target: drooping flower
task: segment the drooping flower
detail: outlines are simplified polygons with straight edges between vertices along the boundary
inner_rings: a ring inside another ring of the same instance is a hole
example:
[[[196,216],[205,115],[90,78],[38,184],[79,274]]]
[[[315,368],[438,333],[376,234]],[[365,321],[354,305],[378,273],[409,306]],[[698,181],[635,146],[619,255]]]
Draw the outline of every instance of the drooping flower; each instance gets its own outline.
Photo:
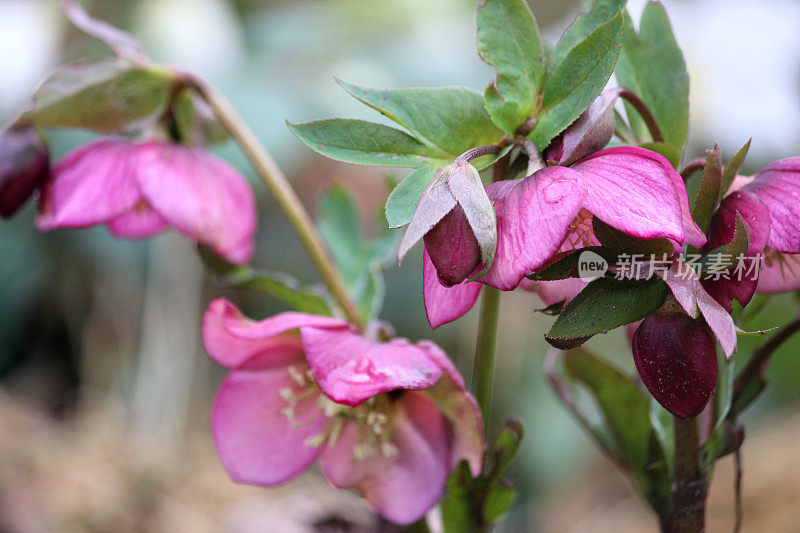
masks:
[[[256,222],[255,204],[252,193],[245,179],[232,167],[201,149],[172,143],[152,141],[139,144],[125,139],[114,138],[97,141],[71,152],[54,166],[51,177],[43,187],[37,224],[40,229],[83,228],[100,224],[105,224],[114,236],[125,238],[145,238],[172,228],[189,238],[210,246],[221,256],[236,264],[246,263],[251,256]]]
[[[680,250],[686,242],[700,248],[705,242],[705,237],[691,218],[686,190],[681,178],[665,158],[658,154],[638,147],[617,147],[599,151],[569,167],[553,166],[544,168],[523,179],[500,181],[487,186],[488,197],[493,200],[497,221],[497,245],[494,261],[478,282],[504,290],[511,290],[517,287],[525,276],[545,266],[557,252],[598,243],[591,232],[591,217],[596,217],[610,226],[633,237],[645,239],[667,238]],[[432,328],[453,320],[468,312],[477,298],[481,286],[467,282],[448,288],[435,287],[431,268],[423,268],[425,306]],[[426,266],[430,259],[426,252],[424,259]]]
[[[736,212],[749,227],[750,240],[747,252],[730,279],[704,280],[703,284],[707,291],[730,312],[733,299],[745,306],[756,291],[770,293],[784,292],[800,288],[800,262],[796,254],[800,254],[800,213],[796,210],[800,200],[800,156],[774,162],[768,165],[751,178],[739,177],[735,179],[712,220],[706,250],[713,250],[733,241]]]
[[[230,369],[214,400],[211,419],[216,448],[223,465],[235,481],[269,486],[292,479],[319,460],[323,474],[333,486],[358,490],[374,510],[392,522],[408,525],[423,516],[441,497],[447,476],[463,458],[467,460],[475,476],[481,471],[484,448],[480,416],[475,401],[464,389],[464,382],[445,354],[428,340],[413,344],[401,338],[382,342],[359,335],[347,322],[336,318],[289,312],[257,322],[248,320],[229,302],[221,298],[211,303],[203,319],[203,336],[206,349],[215,361]]]
[[[664,408],[677,417],[689,419],[698,416],[710,400],[716,385],[718,372],[715,343],[710,329],[702,318],[693,318],[686,314],[673,299],[669,299],[662,308],[643,319],[636,329],[631,341],[634,362],[645,386],[652,395]]]
[[[6,218],[11,216],[18,211],[44,182],[49,172],[49,151],[36,128],[31,125],[19,124],[12,124],[0,133],[0,217]]]

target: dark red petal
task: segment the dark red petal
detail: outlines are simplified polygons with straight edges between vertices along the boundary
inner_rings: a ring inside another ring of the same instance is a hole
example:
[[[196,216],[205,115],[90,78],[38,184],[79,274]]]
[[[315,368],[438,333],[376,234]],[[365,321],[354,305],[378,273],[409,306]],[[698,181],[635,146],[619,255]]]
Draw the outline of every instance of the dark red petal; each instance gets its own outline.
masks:
[[[424,235],[425,247],[436,270],[440,281],[444,286],[449,287],[462,282],[473,272],[480,262],[480,248],[477,240],[468,224],[464,210],[458,205]]]
[[[0,217],[9,217],[22,207],[35,190],[40,187],[48,175],[49,165],[49,152],[36,129],[29,125],[12,126],[0,133]]]

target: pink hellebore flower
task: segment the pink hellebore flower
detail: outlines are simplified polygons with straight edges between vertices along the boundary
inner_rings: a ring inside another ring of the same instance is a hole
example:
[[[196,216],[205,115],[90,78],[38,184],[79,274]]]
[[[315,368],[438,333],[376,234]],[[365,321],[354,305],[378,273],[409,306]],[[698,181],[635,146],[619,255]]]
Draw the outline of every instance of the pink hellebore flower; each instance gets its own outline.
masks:
[[[114,236],[125,238],[145,238],[172,228],[191,239],[211,246],[215,252],[233,263],[242,264],[250,260],[256,223],[255,205],[252,193],[245,179],[233,168],[199,148],[164,142],[151,141],[140,144],[116,138],[97,141],[71,152],[55,165],[51,178],[43,187],[37,224],[42,231],[63,228],[82,228],[104,223]]]
[[[737,211],[750,228],[750,241],[746,257],[739,267],[740,272],[734,271],[732,279],[707,280],[702,283],[707,291],[730,312],[733,298],[745,306],[756,292],[775,293],[800,289],[800,262],[795,254],[800,254],[800,213],[797,207],[800,203],[800,156],[774,162],[766,166],[753,177],[737,177],[722,202],[712,221],[706,250],[712,250],[732,242],[735,225],[735,218]],[[763,262],[759,264],[758,255],[763,252]]]
[[[494,260],[486,273],[476,282],[465,282],[447,289],[438,282],[428,252],[424,253],[424,295],[429,321],[434,328],[460,317],[475,304],[482,284],[510,291],[518,286],[525,276],[545,266],[557,252],[598,243],[591,231],[591,217],[595,216],[607,224],[631,236],[644,239],[667,238],[680,250],[686,242],[698,247],[705,243],[705,237],[691,218],[686,190],[682,179],[662,155],[637,147],[616,147],[602,150],[586,157],[569,167],[555,166],[546,167],[523,179],[499,181],[486,186],[488,197],[493,200],[497,221],[497,244]]]
[[[248,320],[229,302],[221,298],[211,303],[203,319],[203,336],[206,349],[215,361],[231,370],[219,389],[212,408],[212,430],[220,459],[234,481],[270,486],[289,480],[309,468],[318,458],[324,475],[335,487],[357,489],[375,511],[394,523],[409,524],[421,518],[441,498],[447,475],[465,458],[476,476],[481,471],[484,448],[480,416],[474,399],[464,389],[464,382],[442,350],[428,340],[413,344],[400,338],[381,343],[362,336],[342,319],[291,312],[286,312],[258,322]]]

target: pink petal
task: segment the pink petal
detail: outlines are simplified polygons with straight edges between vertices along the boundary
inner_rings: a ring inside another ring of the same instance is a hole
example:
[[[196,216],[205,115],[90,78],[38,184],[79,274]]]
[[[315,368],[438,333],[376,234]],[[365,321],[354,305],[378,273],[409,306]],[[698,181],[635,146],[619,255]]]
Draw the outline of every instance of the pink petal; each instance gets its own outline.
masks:
[[[689,211],[685,188],[680,177],[665,158],[657,153],[636,147],[615,147],[596,152],[571,167],[580,174],[583,183],[587,189],[585,207],[596,216],[608,224],[632,236],[646,239],[667,238],[681,245],[685,242],[684,224],[691,226],[686,219]]]
[[[426,249],[423,249],[423,296],[428,320],[432,328],[436,329],[443,324],[451,322],[466,314],[474,305],[478,298],[482,287],[480,283],[467,281],[451,287],[445,287],[440,282],[435,268],[431,261]]]
[[[439,501],[443,493],[450,463],[450,441],[446,420],[430,399],[420,393],[404,393],[398,401],[390,440],[398,451],[397,457],[373,456],[362,459],[355,459],[352,454],[357,441],[358,427],[351,423],[346,425],[334,447],[324,449],[320,457],[323,473],[330,483],[337,487],[358,489],[371,507],[384,518],[397,524],[406,525],[418,520]]]
[[[584,281],[579,278],[567,278],[562,280],[546,281],[539,281],[523,280],[520,287],[536,294],[542,301],[547,306],[560,302],[568,303],[570,301],[588,285],[588,281]]]
[[[42,189],[40,201],[40,213],[37,219],[37,226],[42,230],[61,228],[81,228],[107,222],[130,210],[142,197],[134,176],[134,161],[136,146],[125,140],[113,139],[97,141],[71,152],[57,163],[52,171],[51,178]]]
[[[735,350],[737,341],[735,324],[729,313],[713,298],[705,291],[693,269],[681,262],[675,261],[667,273],[656,272],[666,282],[675,298],[688,315],[695,318],[701,313],[719,341],[727,357],[731,356]]]
[[[284,334],[305,325],[328,327],[349,328],[348,323],[340,319],[293,312],[282,313],[256,323],[248,319],[228,300],[220,298],[211,302],[203,317],[202,332],[205,347],[210,356],[219,364],[228,368],[239,368],[245,365],[262,368],[286,366],[295,363],[303,358],[302,345],[298,337]]]
[[[303,326],[300,330],[306,357],[316,381],[324,393],[337,403],[355,406],[380,393],[401,389],[416,390],[430,387],[440,379],[443,370],[426,350],[410,343],[406,339],[396,338],[386,342],[376,342],[344,329],[325,329]]]
[[[282,390],[289,389],[297,393],[300,389],[284,368],[265,371],[232,371],[223,382],[214,400],[211,418],[212,431],[218,455],[229,475],[237,482],[265,485],[273,485],[289,480],[309,468],[319,454],[321,449],[304,444],[305,440],[320,433],[326,421],[315,396],[305,400],[295,406],[296,418],[293,424],[282,411],[289,404],[281,395]]]
[[[513,290],[527,274],[543,266],[561,247],[584,200],[585,189],[581,183],[581,176],[567,167],[552,166],[544,168],[522,180],[510,180],[493,183],[486,188],[490,198],[495,200],[498,239],[495,258],[488,272],[480,279],[481,283],[503,290]]]
[[[152,208],[181,233],[192,239],[210,246],[219,254],[235,264],[245,264],[252,254],[252,242],[256,224],[255,204],[251,190],[246,180],[232,167],[201,149],[166,143],[151,142],[139,146],[136,154],[137,180],[144,195]]]
[[[766,255],[759,273],[756,292],[765,293],[779,293],[800,290],[800,256],[789,254]]]
[[[129,211],[109,221],[107,225],[112,234],[117,237],[136,239],[149,237],[159,233],[169,228],[168,223],[154,211],[142,201]]]
[[[757,174],[752,182],[743,189],[756,195],[767,208],[771,219],[771,231],[768,246],[773,249],[786,253],[800,253],[800,214],[797,207],[800,203],[800,157],[794,157],[774,162],[768,165]]]

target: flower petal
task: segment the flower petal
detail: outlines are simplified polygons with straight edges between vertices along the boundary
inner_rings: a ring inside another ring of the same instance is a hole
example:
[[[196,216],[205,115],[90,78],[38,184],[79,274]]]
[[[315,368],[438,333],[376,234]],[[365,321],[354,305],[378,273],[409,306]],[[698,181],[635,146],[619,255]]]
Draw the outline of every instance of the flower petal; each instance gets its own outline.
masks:
[[[423,295],[427,317],[431,327],[435,329],[444,324],[458,319],[470,310],[478,299],[482,285],[477,282],[466,281],[451,287],[445,287],[440,282],[435,268],[428,254],[427,249],[423,249]]]
[[[61,228],[82,228],[106,222],[130,210],[142,197],[134,176],[134,161],[136,146],[126,140],[112,139],[94,142],[70,153],[58,162],[52,170],[51,179],[45,183],[40,200],[40,213],[37,219],[37,226],[42,230]]]
[[[288,405],[281,395],[282,390],[289,389],[299,393],[299,388],[284,368],[265,371],[232,371],[223,382],[214,400],[211,418],[212,431],[218,455],[229,475],[237,482],[265,485],[273,485],[289,480],[307,469],[319,455],[320,449],[303,444],[305,440],[316,435],[322,430],[326,420],[314,397],[302,401],[295,406],[296,417],[293,424],[282,411]]]
[[[255,204],[252,192],[246,180],[232,167],[201,149],[166,143],[151,142],[139,146],[136,155],[136,178],[142,193],[152,208],[181,233],[192,239],[210,246],[219,254],[235,264],[245,264],[252,254],[252,242],[256,226]]]
[[[574,171],[565,167],[554,166],[544,168],[521,180],[510,180],[493,183],[486,188],[494,203],[497,220],[498,243],[494,263],[479,282],[504,290],[513,290],[527,274],[543,266],[561,247],[584,200],[585,189],[581,183],[581,177]]]
[[[745,191],[739,191],[726,196],[711,221],[708,242],[703,250],[708,252],[729,244],[734,237],[737,212],[750,229],[750,238],[746,257],[742,258],[742,262],[729,272],[728,279],[722,278],[716,280],[710,279],[703,280],[702,284],[706,291],[729,312],[732,310],[731,304],[735,298],[744,307],[751,299],[756,289],[759,255],[767,243],[770,235],[770,215],[763,203],[752,193]],[[756,272],[752,275],[744,275],[750,271]]]
[[[416,390],[430,387],[440,379],[443,369],[426,350],[399,337],[387,342],[375,342],[346,329],[326,329],[302,326],[300,330],[306,357],[316,381],[323,392],[335,402],[355,406],[380,393],[396,390]]]
[[[659,154],[637,147],[615,147],[596,152],[571,167],[580,174],[583,183],[587,189],[585,207],[602,221],[632,236],[646,239],[667,238],[681,245],[685,242],[684,219],[688,212],[688,200],[682,180],[665,158]]]
[[[420,393],[404,393],[398,402],[391,439],[398,452],[397,457],[373,456],[362,459],[355,459],[352,454],[358,438],[358,427],[352,423],[346,425],[334,447],[324,449],[320,457],[323,473],[330,483],[337,487],[358,489],[372,508],[386,519],[397,524],[406,525],[418,520],[439,501],[443,492],[450,464],[450,439],[445,418],[430,399]]]
[[[282,313],[256,323],[247,318],[228,300],[221,298],[211,302],[203,317],[202,332],[205,347],[210,356],[219,364],[228,368],[239,368],[243,366],[263,368],[286,366],[302,359],[303,355],[301,342],[297,336],[284,334],[305,325],[325,327],[349,328],[348,323],[340,319],[293,312]]]
[[[768,209],[771,220],[771,230],[768,246],[783,253],[800,253],[800,214],[796,208],[800,203],[800,157],[795,157],[774,162],[768,165],[757,174],[751,183],[742,190],[754,193]]]
[[[759,273],[756,292],[765,293],[779,293],[800,290],[800,255],[790,254],[776,254],[771,254],[766,256]]]
[[[159,233],[169,228],[168,224],[165,220],[142,201],[127,212],[109,221],[107,225],[112,234],[117,237],[136,239],[149,237]]]
[[[567,278],[562,280],[544,281],[534,281],[525,279],[519,286],[525,290],[535,293],[547,307],[562,301],[565,304],[570,301],[590,283],[579,278]]]

